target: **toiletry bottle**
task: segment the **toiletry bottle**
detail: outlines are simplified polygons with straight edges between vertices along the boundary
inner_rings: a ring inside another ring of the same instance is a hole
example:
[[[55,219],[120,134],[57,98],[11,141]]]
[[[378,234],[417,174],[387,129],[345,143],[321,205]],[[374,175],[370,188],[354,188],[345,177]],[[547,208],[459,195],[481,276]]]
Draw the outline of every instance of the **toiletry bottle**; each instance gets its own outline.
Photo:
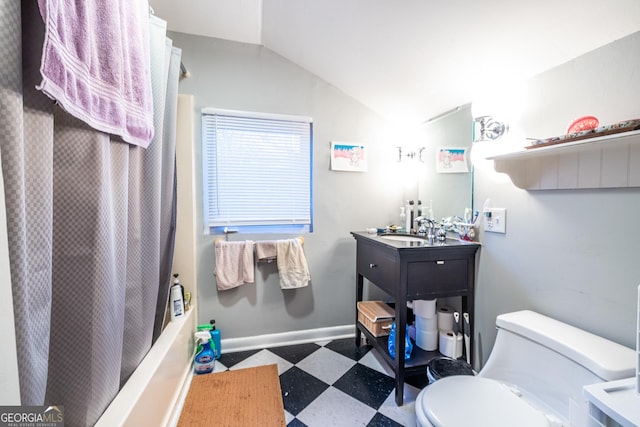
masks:
[[[417,209],[417,217],[422,217],[424,213],[423,210],[423,208],[421,200],[418,200]]]
[[[177,273],[173,275],[174,279],[174,285],[177,284],[180,286],[183,301],[183,305],[184,304],[186,300],[185,297],[185,289],[183,285],[180,282],[178,278],[179,274],[177,274]]]
[[[182,318],[184,314],[184,303],[181,286],[177,278],[177,275],[175,275],[175,280],[173,285],[170,290],[170,300],[171,318],[171,322]]]
[[[410,219],[409,224],[410,224],[408,228],[407,233],[411,233],[413,228],[414,216],[414,202],[415,201],[411,200],[409,202],[409,211],[407,215]]]
[[[222,353],[221,350],[221,334],[220,330],[216,329],[215,322],[213,318],[210,322],[211,328],[209,332],[214,343],[215,347],[215,359],[219,359]]]
[[[211,346],[211,340],[209,332],[205,331],[200,331],[195,334],[198,344],[198,348],[194,360],[194,370],[196,374],[205,374],[213,371],[215,363],[214,353]]]
[[[428,213],[427,211],[428,218],[433,220],[434,218],[433,210],[432,205],[432,200],[430,200],[429,204]]]
[[[412,225],[410,221],[410,216],[409,214],[411,206],[410,205],[410,201],[408,200],[406,201],[405,212],[405,224],[404,222],[405,233],[410,233],[410,232]]]
[[[405,227],[406,225],[406,218],[405,207],[401,206],[400,209],[400,225],[401,227]]]

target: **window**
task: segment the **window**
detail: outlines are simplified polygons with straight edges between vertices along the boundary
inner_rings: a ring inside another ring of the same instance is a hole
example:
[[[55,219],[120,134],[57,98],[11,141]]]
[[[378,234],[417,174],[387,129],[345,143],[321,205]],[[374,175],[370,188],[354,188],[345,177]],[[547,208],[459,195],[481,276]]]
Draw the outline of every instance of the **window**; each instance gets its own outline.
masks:
[[[213,233],[225,227],[236,230],[251,232],[300,232],[312,230],[312,120],[306,117],[253,113],[206,108],[202,110],[204,221],[206,232]]]

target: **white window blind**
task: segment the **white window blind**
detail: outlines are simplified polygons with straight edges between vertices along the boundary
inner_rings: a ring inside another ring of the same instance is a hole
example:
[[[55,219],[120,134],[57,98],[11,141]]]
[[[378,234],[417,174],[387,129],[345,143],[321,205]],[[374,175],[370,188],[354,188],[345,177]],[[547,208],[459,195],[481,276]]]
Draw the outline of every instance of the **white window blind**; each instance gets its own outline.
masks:
[[[312,122],[310,118],[212,109],[202,109],[202,125],[205,226],[211,231],[217,227],[238,227],[301,226],[310,231],[312,220],[311,176]]]

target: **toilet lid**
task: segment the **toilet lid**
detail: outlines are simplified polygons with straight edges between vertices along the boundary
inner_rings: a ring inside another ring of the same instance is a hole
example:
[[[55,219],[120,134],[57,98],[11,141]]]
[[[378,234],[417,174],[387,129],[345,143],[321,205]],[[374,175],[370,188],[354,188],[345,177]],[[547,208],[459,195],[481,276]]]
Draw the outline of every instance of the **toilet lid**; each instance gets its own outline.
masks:
[[[420,404],[430,423],[435,427],[468,426],[543,427],[547,427],[551,424],[543,413],[535,409],[498,381],[480,377],[460,376],[450,376],[437,381],[426,388]]]

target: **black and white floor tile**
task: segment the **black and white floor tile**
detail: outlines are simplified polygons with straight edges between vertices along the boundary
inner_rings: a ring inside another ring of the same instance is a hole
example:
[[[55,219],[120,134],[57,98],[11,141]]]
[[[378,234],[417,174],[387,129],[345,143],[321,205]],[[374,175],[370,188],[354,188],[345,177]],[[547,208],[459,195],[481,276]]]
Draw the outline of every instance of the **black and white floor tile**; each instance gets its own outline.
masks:
[[[215,372],[273,364],[277,365],[279,373],[286,419],[288,427],[369,426],[415,426],[415,399],[420,390],[427,382],[426,376],[408,378],[404,390],[404,406],[398,407],[395,402],[395,385],[393,372],[371,346],[356,346],[353,338],[324,342],[303,344],[224,354],[216,363]]]

